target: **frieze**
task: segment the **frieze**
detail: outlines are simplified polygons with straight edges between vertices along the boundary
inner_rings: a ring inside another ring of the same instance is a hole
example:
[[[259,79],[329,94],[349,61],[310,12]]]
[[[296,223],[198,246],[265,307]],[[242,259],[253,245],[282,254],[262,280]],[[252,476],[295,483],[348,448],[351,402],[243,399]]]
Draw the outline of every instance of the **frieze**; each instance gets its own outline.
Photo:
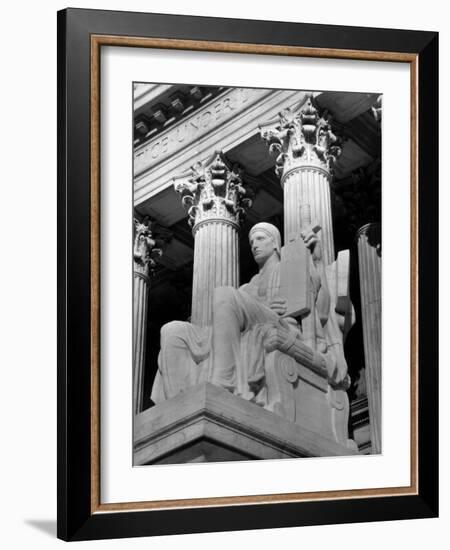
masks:
[[[134,172],[136,176],[151,168],[195,140],[197,140],[215,127],[220,125],[248,107],[252,103],[256,101],[262,96],[267,94],[267,90],[260,90],[241,88],[236,88],[219,97],[214,101],[194,113],[166,131],[136,150],[134,160]]]

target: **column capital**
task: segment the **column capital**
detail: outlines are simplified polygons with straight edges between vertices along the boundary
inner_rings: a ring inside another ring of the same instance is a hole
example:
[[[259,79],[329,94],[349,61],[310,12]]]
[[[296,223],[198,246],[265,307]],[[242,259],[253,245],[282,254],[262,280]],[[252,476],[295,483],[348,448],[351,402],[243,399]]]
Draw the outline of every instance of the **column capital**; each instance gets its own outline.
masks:
[[[189,223],[195,233],[200,224],[212,221],[218,221],[228,223],[238,228],[241,220],[245,213],[245,209],[251,207],[252,202],[250,189],[244,187],[242,169],[236,164],[232,165],[225,158],[224,154],[220,151],[216,151],[212,156],[203,163],[199,162],[192,166],[188,171],[174,179],[174,188],[181,195],[183,205],[188,207]]]
[[[133,251],[134,265],[134,273],[148,280],[151,271],[155,266],[154,257],[161,256],[162,250],[156,246],[156,242],[152,235],[151,224],[147,218],[142,222],[135,218],[134,220],[135,234]]]
[[[275,171],[281,179],[289,172],[297,168],[301,169],[305,166],[320,168],[330,174],[337,159],[341,152],[341,139],[337,136],[332,128],[332,118],[329,112],[318,107],[314,100],[312,94],[305,94],[303,101],[280,112],[278,117],[260,125],[260,135],[268,144],[270,153],[277,156]]]

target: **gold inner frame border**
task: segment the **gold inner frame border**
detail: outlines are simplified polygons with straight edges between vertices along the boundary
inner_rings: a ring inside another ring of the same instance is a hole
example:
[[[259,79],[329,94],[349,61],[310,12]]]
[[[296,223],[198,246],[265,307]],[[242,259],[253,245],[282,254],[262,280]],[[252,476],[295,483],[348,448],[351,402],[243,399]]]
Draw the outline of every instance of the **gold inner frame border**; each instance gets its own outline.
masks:
[[[98,513],[162,509],[191,508],[316,501],[417,495],[419,486],[418,465],[418,292],[418,148],[419,141],[418,130],[418,55],[398,52],[391,52],[338,49],[207,41],[134,37],[92,34],[91,38],[90,65],[90,181],[91,189],[90,196],[91,308],[91,435],[91,514]],[[401,487],[376,488],[346,490],[204,498],[111,503],[101,503],[100,494],[100,460],[100,241],[100,54],[101,46],[132,47],[251,54],[399,62],[410,64],[411,134],[411,193],[410,197],[411,253],[410,275],[411,279],[411,383],[410,394],[411,412],[410,457],[410,485]]]

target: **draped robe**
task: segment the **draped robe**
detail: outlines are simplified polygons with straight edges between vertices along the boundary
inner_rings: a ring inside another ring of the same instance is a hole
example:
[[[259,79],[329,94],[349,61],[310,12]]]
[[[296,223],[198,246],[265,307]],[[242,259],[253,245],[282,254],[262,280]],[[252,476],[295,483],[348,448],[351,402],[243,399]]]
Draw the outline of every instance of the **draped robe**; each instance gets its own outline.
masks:
[[[215,288],[211,327],[199,327],[188,322],[174,321],[163,326],[161,330],[161,349],[158,360],[158,369],[153,386],[151,398],[156,403],[169,399],[188,388],[205,381],[224,387],[235,394],[249,400],[256,400],[264,378],[264,362],[265,354],[263,342],[268,330],[278,323],[283,323],[285,327],[301,336],[301,329],[294,319],[282,318],[268,306],[278,294],[280,286],[280,260],[266,266],[246,284],[237,289],[230,287]],[[327,336],[323,331],[319,319],[317,319],[317,349],[322,352],[327,351]],[[316,298],[321,287],[321,279],[311,260],[311,280]]]

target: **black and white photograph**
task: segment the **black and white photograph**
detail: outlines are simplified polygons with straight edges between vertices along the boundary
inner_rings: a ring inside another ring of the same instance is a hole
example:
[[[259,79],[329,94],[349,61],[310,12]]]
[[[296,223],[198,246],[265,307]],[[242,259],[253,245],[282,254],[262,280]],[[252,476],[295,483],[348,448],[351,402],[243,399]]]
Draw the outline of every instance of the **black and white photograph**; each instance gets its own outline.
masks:
[[[342,3],[242,2],[79,0],[71,7],[60,0],[39,3],[27,1],[3,9],[2,164],[2,400],[2,547],[12,550],[54,550],[64,542],[83,542],[83,548],[174,550],[268,550],[306,547],[345,550],[359,544],[365,549],[446,547],[450,517],[450,487],[449,369],[444,366],[450,292],[448,251],[450,186],[438,176],[448,173],[450,101],[439,100],[450,96],[450,34],[443,2],[406,5],[383,0],[371,6],[355,0]]]
[[[131,90],[133,110],[133,201],[130,225],[133,236],[133,388],[133,466],[382,454],[382,394],[381,259],[382,92],[271,89],[143,82],[134,82]]]

